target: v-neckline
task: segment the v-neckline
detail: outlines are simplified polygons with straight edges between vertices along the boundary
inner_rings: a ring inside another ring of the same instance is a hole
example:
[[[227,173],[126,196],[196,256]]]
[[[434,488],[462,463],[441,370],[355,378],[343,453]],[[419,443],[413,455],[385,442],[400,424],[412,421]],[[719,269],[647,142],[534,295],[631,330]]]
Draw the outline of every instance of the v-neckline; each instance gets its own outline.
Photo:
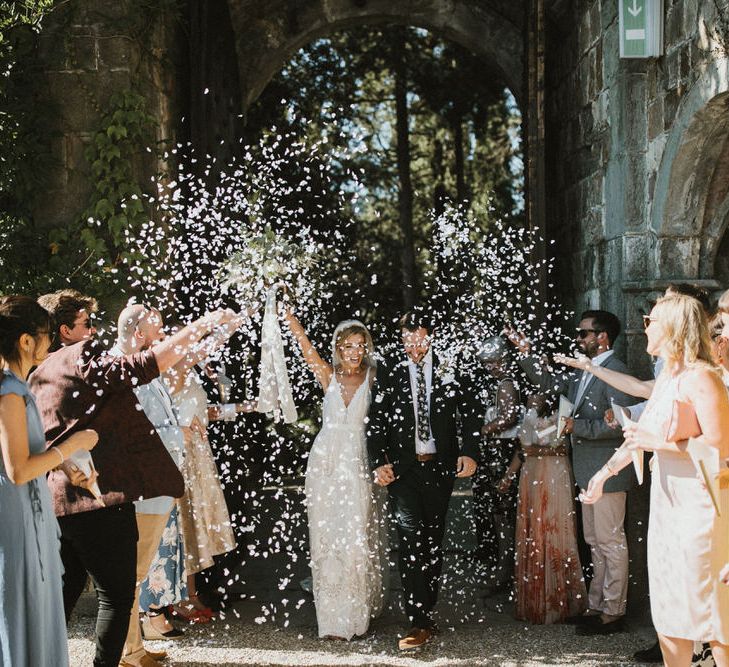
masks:
[[[368,380],[369,372],[369,368],[366,372],[364,380],[360,384],[357,389],[354,393],[349,403],[345,401],[344,395],[342,390],[343,388],[341,384],[338,380],[336,375],[336,371],[334,371],[333,378],[337,384],[338,388],[338,393],[345,408],[345,410],[348,410],[350,405],[354,402],[362,388]]]

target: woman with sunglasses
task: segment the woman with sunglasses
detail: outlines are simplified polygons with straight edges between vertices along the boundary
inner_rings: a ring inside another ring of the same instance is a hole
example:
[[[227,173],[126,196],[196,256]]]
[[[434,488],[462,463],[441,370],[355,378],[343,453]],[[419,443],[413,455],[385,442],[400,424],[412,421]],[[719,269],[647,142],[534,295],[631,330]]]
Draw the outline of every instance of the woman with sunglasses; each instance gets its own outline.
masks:
[[[66,628],[62,595],[62,571],[60,553],[59,530],[45,478],[47,472],[58,466],[79,449],[91,450],[97,442],[97,434],[91,430],[80,431],[46,450],[44,431],[34,399],[25,381],[30,370],[47,357],[50,345],[49,314],[32,299],[24,296],[9,296],[0,299],[0,360],[3,368],[0,377],[0,446],[2,453],[0,461],[0,665],[31,665],[35,667],[62,667],[68,664]]]
[[[319,638],[349,640],[368,631],[370,620],[378,615],[385,606],[388,585],[387,532],[383,491],[373,484],[367,455],[365,424],[376,367],[372,337],[364,324],[356,320],[345,320],[336,327],[332,338],[331,363],[324,360],[310,341],[303,326],[289,308],[286,313],[287,323],[301,350],[305,362],[325,392],[322,408],[322,426],[309,453],[305,483],[313,589]]]
[[[692,440],[712,451],[724,462],[729,454],[729,396],[714,361],[706,317],[697,299],[677,294],[660,298],[647,318],[647,352],[662,357],[664,366],[653,387],[648,404],[638,424],[631,422],[624,428],[625,442],[591,480],[580,499],[588,505],[600,499],[605,482],[629,464],[633,450],[653,452],[650,515],[648,537],[648,566],[652,616],[667,667],[687,666],[691,664],[694,642],[709,642],[717,667],[729,667],[729,590],[720,584],[720,573],[729,545],[729,489],[723,488],[718,494],[719,512],[715,511],[710,494],[698,477],[688,449]],[[692,405],[699,428],[695,437],[673,442],[666,437],[667,428],[675,419],[676,402]]]

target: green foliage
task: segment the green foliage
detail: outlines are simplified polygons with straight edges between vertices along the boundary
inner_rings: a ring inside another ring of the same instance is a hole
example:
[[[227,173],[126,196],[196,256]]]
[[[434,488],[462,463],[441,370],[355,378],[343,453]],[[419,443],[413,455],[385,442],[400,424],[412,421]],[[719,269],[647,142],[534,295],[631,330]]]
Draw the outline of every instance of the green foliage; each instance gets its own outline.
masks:
[[[523,222],[519,138],[520,116],[513,98],[480,58],[460,46],[422,29],[393,27],[360,27],[317,40],[300,50],[269,85],[248,114],[247,141],[252,143],[274,125],[273,136],[289,132],[316,141],[325,136],[329,144],[348,153],[332,176],[337,193],[351,191],[354,173],[365,189],[358,202],[342,212],[357,221],[348,244],[355,258],[353,274],[345,277],[360,289],[357,302],[344,307],[363,312],[390,319],[401,307],[401,255],[403,246],[399,206],[400,184],[397,162],[395,115],[395,68],[404,60],[407,85],[411,178],[414,192],[413,219],[416,258],[421,278],[434,270],[431,211],[440,212],[449,201],[462,203],[484,229],[496,218],[517,226]],[[396,45],[404,32],[404,49]],[[341,299],[347,305],[348,294]]]
[[[143,158],[140,148],[152,144],[155,119],[146,111],[144,98],[135,92],[128,90],[116,94],[111,98],[110,108],[86,150],[86,158],[90,166],[93,188],[87,208],[73,224],[65,228],[57,228],[50,231],[49,239],[52,255],[49,267],[56,273],[75,276],[89,286],[93,293],[102,298],[107,293],[112,295],[119,290],[116,278],[117,269],[124,261],[133,262],[136,258],[127,248],[127,238],[134,235],[149,218],[149,212],[145,202],[145,195],[136,176]]]

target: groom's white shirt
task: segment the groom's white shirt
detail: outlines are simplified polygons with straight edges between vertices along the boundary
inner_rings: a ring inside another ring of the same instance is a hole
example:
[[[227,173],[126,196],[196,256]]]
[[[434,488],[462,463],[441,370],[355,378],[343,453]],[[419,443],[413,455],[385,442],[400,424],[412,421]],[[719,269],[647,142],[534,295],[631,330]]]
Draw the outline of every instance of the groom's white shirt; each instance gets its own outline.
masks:
[[[416,425],[417,425],[418,415],[417,376],[417,371],[416,364],[409,359],[407,361],[410,379],[412,400]],[[428,405],[430,405],[430,401],[432,386],[433,356],[432,349],[430,349],[425,356],[423,362],[426,387],[426,400]],[[429,426],[429,438],[427,442],[421,441],[418,436],[416,426],[415,433],[415,444],[416,454],[435,454],[436,450],[435,441],[432,434],[432,430]]]

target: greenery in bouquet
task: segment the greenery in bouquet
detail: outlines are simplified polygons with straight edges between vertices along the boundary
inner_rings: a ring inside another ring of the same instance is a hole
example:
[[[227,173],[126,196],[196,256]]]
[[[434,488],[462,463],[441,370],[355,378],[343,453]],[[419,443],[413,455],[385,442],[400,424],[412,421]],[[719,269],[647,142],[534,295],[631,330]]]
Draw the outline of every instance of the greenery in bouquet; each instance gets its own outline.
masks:
[[[269,224],[262,229],[251,228],[242,230],[240,246],[221,264],[217,277],[223,289],[234,293],[242,300],[250,302],[260,301],[269,287],[277,283],[284,283],[295,295],[298,282],[318,264],[322,250],[321,244],[305,237],[305,231],[297,239],[289,239],[273,230]]]

